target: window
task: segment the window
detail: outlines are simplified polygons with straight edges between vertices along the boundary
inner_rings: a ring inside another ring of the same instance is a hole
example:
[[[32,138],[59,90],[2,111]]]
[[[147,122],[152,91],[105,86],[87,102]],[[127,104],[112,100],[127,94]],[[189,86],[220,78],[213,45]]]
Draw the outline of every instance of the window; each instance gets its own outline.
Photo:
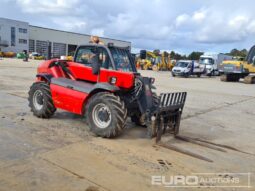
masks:
[[[114,62],[116,69],[116,70],[123,71],[129,71],[127,72],[135,71],[134,65],[133,61],[131,57],[130,51],[126,49],[116,48],[117,47],[112,47],[110,48],[109,48],[111,52]]]
[[[27,44],[27,40],[25,39],[19,39],[19,44]]]
[[[208,58],[204,57],[206,58],[200,58],[199,62],[200,64],[209,65],[213,65],[214,64],[214,60],[212,58]]]
[[[112,69],[112,65],[110,61],[108,53],[105,48],[87,47],[80,47],[76,56],[75,61],[86,65],[89,66],[91,66],[92,63],[94,58],[95,58],[96,54],[99,53],[99,62],[101,62],[101,67],[105,68],[106,69]]]
[[[99,48],[99,53],[100,51],[99,56],[99,60],[101,63],[101,67],[105,68],[106,69],[113,69],[110,61],[108,53],[105,48]]]
[[[16,41],[16,38],[15,27],[11,27],[11,46],[15,46],[16,42],[15,44]]]
[[[29,39],[29,52],[35,52],[35,40],[33,40]]]
[[[27,33],[27,29],[21,28],[19,28],[19,33]]]

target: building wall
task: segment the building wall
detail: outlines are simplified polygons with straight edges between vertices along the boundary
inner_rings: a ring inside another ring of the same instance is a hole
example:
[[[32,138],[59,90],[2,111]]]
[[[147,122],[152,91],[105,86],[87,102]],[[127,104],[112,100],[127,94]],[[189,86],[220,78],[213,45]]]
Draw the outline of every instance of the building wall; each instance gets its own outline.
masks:
[[[30,51],[33,50],[40,53],[45,54],[45,50],[46,42],[50,43],[51,44],[51,48],[53,55],[57,57],[64,54],[67,55],[68,53],[68,45],[77,45],[89,43],[90,39],[90,35],[86,35],[77,33],[63,31],[35,26],[30,25],[29,27],[29,31],[30,47],[34,47],[34,49],[30,48]],[[127,46],[131,47],[131,42],[124,41],[113,39],[105,38],[101,38],[102,41],[106,44],[110,42],[114,43],[117,46],[123,47],[127,47]],[[37,44],[39,43],[40,45]]]
[[[67,55],[70,50],[74,51],[76,46],[83,44],[89,43],[90,39],[90,35],[81,34],[72,32],[63,31],[41,27],[29,25],[29,23],[25,22],[8,19],[0,18],[0,41],[7,41],[9,46],[4,48],[0,47],[2,51],[6,51],[21,52],[24,50],[28,50],[30,52],[38,52],[44,55],[47,53],[48,44],[50,44],[53,56],[58,57],[62,55]],[[123,41],[114,39],[104,38],[100,39],[106,44],[110,42],[115,44],[116,46],[125,47],[131,47],[131,42]],[[12,31],[11,27],[15,27],[15,43],[12,42],[13,38]],[[20,32],[20,28],[24,29],[28,32],[24,34],[22,29]]]
[[[29,24],[26,22],[17,21],[3,18],[0,18],[0,41],[5,42],[7,42],[8,46],[9,47],[0,47],[2,51],[6,51],[21,52],[24,50],[28,50],[29,29]]]

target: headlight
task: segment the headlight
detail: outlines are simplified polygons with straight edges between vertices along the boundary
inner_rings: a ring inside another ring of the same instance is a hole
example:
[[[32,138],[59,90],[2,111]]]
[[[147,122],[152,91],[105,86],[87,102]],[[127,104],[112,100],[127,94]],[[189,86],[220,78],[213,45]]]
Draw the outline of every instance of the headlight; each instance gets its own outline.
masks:
[[[109,79],[109,83],[113,85],[115,85],[117,81],[117,78],[115,77],[110,77]]]

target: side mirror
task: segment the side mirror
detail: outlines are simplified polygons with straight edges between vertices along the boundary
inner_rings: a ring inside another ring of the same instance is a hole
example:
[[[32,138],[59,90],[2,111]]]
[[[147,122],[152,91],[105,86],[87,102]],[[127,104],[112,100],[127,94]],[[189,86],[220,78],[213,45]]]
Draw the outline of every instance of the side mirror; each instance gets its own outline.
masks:
[[[101,65],[99,61],[99,54],[94,54],[96,55],[92,57],[90,61],[92,65],[92,72],[94,75],[98,75],[100,71],[100,67]]]
[[[140,53],[140,59],[146,59],[146,50],[141,50]]]

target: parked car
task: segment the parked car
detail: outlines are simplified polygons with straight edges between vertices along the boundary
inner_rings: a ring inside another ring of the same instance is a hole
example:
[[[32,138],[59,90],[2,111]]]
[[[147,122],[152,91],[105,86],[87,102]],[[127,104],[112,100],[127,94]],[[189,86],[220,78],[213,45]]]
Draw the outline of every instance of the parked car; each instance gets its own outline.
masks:
[[[30,60],[31,59],[35,59],[35,57],[37,57],[41,56],[41,54],[36,52],[31,52],[29,55]]]
[[[192,75],[197,75],[195,76],[199,77],[205,72],[205,68],[198,63],[198,62],[190,60],[179,60],[173,68],[172,71],[172,75],[173,77],[177,76],[181,76],[188,77]]]

